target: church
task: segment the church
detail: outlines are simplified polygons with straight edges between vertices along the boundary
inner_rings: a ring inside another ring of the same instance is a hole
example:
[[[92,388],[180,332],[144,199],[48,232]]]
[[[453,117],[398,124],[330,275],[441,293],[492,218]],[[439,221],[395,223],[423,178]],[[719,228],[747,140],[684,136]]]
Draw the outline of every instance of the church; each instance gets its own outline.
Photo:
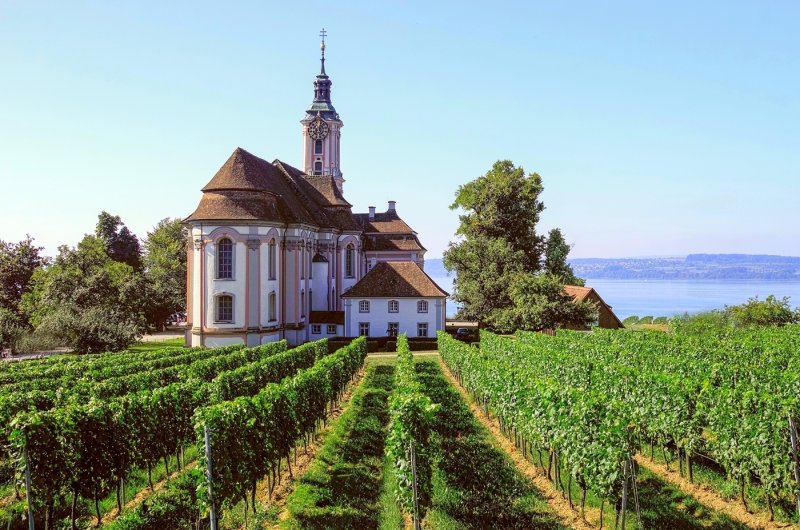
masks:
[[[416,233],[399,215],[395,201],[389,201],[384,212],[370,206],[367,213],[352,213],[352,206],[344,197],[344,180],[341,168],[341,138],[343,122],[331,102],[331,81],[325,70],[325,46],[323,30],[320,71],[314,82],[314,98],[301,121],[303,146],[302,170],[278,159],[269,162],[238,147],[203,189],[198,208],[184,220],[189,232],[187,268],[187,314],[186,345],[213,347],[241,343],[251,346],[284,339],[293,345],[325,337],[390,336],[405,332],[409,337],[435,337],[437,330],[444,330],[446,293],[424,271],[425,251]]]

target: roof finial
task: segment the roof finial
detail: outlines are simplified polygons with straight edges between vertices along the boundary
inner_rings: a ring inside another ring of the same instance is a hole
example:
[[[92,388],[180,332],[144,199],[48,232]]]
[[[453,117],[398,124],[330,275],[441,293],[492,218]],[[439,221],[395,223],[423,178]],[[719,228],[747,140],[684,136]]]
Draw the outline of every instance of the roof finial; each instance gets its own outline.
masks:
[[[326,31],[323,27],[320,33],[321,41],[321,47],[320,45],[321,53],[321,75],[326,75],[325,70],[325,38],[327,35]]]

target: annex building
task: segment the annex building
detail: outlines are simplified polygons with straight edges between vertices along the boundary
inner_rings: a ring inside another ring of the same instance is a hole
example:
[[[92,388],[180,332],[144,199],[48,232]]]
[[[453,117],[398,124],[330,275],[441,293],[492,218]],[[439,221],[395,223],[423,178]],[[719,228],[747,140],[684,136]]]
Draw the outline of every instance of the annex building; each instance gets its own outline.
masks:
[[[409,337],[432,336],[445,327],[445,293],[424,271],[425,250],[416,233],[399,215],[394,201],[389,201],[385,212],[370,206],[367,213],[352,213],[352,206],[344,197],[340,142],[343,122],[331,102],[331,81],[325,71],[325,44],[322,40],[321,69],[314,82],[314,98],[302,120],[303,170],[277,159],[269,162],[238,147],[204,188],[198,208],[183,221],[189,229],[186,345],[211,347],[239,343],[256,345],[286,338],[292,345],[331,336],[384,336],[407,332]]]

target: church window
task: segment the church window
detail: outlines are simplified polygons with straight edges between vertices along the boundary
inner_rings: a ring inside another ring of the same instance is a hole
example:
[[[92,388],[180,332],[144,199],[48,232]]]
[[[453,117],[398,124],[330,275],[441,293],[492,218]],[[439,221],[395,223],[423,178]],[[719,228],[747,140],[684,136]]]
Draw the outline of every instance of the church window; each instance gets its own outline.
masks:
[[[233,322],[233,296],[225,294],[216,296],[216,308],[215,321],[219,323],[229,323]]]
[[[390,300],[388,303],[388,309],[389,313],[398,313],[399,311],[399,302],[396,300]]]
[[[369,336],[369,328],[370,326],[369,322],[360,322],[359,325],[359,335],[362,336]]]
[[[276,279],[276,258],[277,260],[276,251],[276,243],[274,239],[272,239],[269,244],[268,259],[268,271],[269,279],[272,280]]]
[[[306,304],[305,295],[304,291],[300,291],[300,307],[301,315],[300,313],[301,318],[305,317],[305,312]]]
[[[233,279],[233,244],[230,238],[221,238],[217,244],[217,279]]]
[[[300,277],[301,279],[305,279],[306,260],[306,253],[304,249],[299,250],[301,254],[300,273]]]
[[[359,303],[359,312],[362,313],[369,313],[370,311],[370,302],[367,300],[361,300]]]
[[[277,309],[276,298],[276,294],[274,291],[269,294],[268,309],[268,318],[271,323],[277,320]]]
[[[319,324],[312,324],[311,327],[311,333],[314,334],[321,334],[321,325]]]
[[[314,153],[317,154],[322,154],[322,141],[320,140],[316,140],[315,142],[314,149]]]
[[[345,277],[349,278],[353,278],[355,276],[354,272],[355,258],[354,252],[354,248],[352,244],[348,244],[345,251]]]
[[[426,322],[420,322],[422,323],[418,323],[418,331],[417,333],[418,337],[427,337],[428,335],[428,323]]]
[[[317,160],[314,164],[314,174],[317,175],[322,175],[322,162],[321,160]]]
[[[428,311],[428,302],[425,300],[421,300],[417,302],[417,309],[418,313],[427,313]]]

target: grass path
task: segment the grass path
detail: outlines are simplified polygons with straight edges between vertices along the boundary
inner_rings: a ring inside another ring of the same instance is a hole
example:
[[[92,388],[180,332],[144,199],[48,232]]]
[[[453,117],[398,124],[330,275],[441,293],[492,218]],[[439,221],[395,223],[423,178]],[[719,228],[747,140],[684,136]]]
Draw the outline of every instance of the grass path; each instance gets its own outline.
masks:
[[[579,514],[569,506],[568,502],[548,479],[543,472],[525,458],[515,445],[502,434],[499,423],[496,419],[485,416],[480,408],[476,405],[467,392],[457,381],[444,363],[438,360],[443,372],[452,386],[456,389],[467,404],[474,417],[490,432],[496,445],[507,453],[519,471],[531,481],[552,508],[553,512],[565,526],[580,530],[592,530],[594,526],[580,518]],[[599,521],[600,515],[599,509],[586,506],[586,514],[590,520]]]
[[[788,528],[794,526],[790,523],[780,522],[770,522],[764,514],[756,514],[747,512],[738,502],[727,500],[709,486],[690,482],[679,474],[677,470],[669,469],[663,464],[652,462],[647,458],[637,454],[636,459],[638,465],[690,495],[705,506],[725,514],[732,519],[751,528],[766,530],[775,530]]]

